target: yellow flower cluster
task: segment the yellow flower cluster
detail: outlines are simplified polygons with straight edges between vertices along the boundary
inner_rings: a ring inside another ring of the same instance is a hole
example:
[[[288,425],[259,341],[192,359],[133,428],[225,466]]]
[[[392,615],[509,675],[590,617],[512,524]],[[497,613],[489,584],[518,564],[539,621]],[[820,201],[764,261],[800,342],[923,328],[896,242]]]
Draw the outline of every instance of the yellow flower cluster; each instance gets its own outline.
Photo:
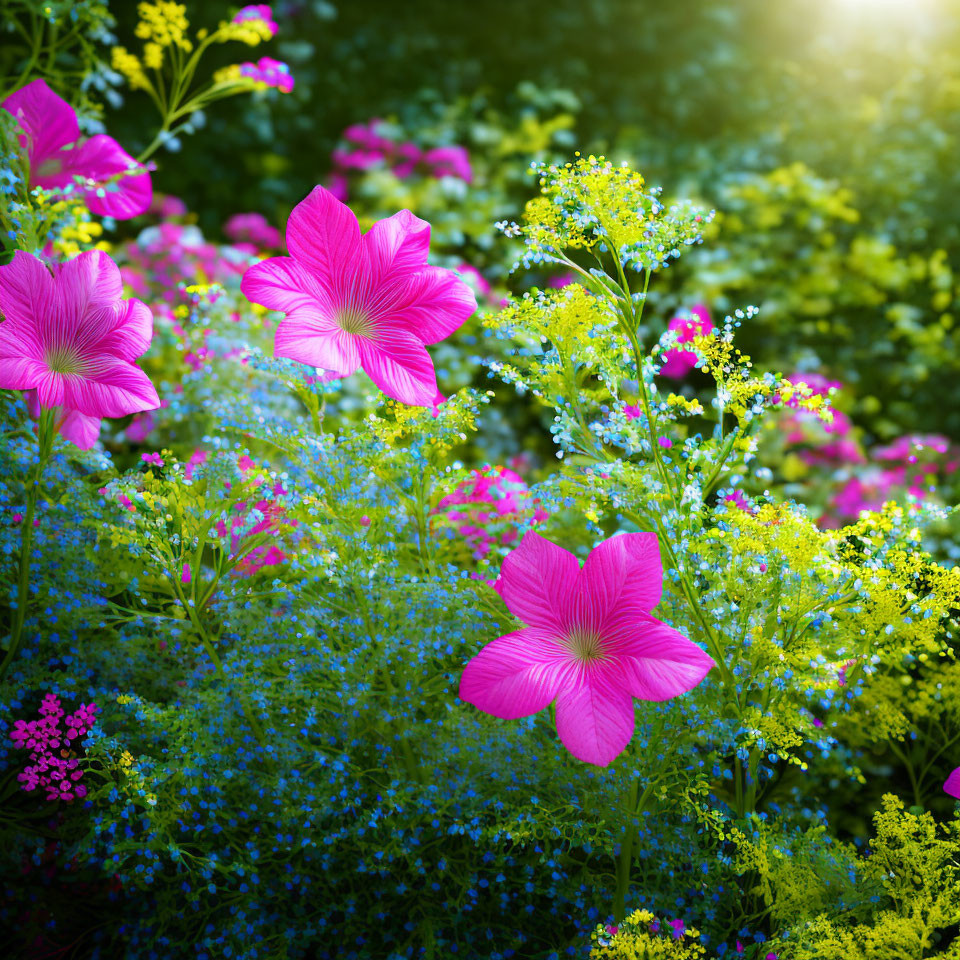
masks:
[[[141,61],[133,54],[129,53],[125,47],[117,46],[112,48],[111,55],[111,66],[125,77],[132,90],[141,89],[146,90],[150,88],[150,83],[144,71]]]
[[[189,28],[185,5],[162,0],[153,3],[141,2],[137,7],[140,18],[135,30],[137,37],[157,45],[161,48],[174,46],[185,52],[191,52],[193,45],[186,35]]]
[[[605,925],[599,925],[591,935],[593,945],[590,954],[591,958],[610,960],[700,960],[708,955],[706,950],[699,941],[700,931],[693,927],[685,928],[681,935],[675,935],[671,926],[648,910],[635,910],[612,932]]]
[[[641,239],[644,234],[646,221],[653,218],[653,204],[643,192],[644,182],[642,175],[626,166],[617,166],[603,157],[590,156],[585,158],[579,156],[575,161],[561,166],[551,165],[541,169],[541,196],[528,201],[524,215],[525,233],[529,241],[544,249],[591,248],[602,240],[608,240],[617,248]]]
[[[241,22],[230,22],[222,21],[218,26],[214,39],[220,42],[239,41],[252,47],[271,39],[273,35],[266,21],[255,19],[248,19]]]
[[[785,858],[780,876],[772,878],[774,918],[795,924],[783,941],[772,940],[768,945],[775,954],[794,960],[846,960],[857,958],[917,958],[929,955],[930,947],[960,921],[960,821],[954,820],[939,826],[930,813],[907,813],[901,800],[887,793],[874,817],[876,837],[870,844],[871,855],[855,859],[853,848],[834,843],[830,847],[836,866],[827,872],[799,875],[793,857]],[[845,881],[841,871],[844,858],[868,888],[872,886],[881,894],[882,907],[866,922],[853,911],[841,912],[835,908],[844,898]],[[782,894],[791,883],[801,888],[787,905],[796,907],[792,916],[783,916]],[[957,955],[951,950],[942,957]]]
[[[534,337],[542,342],[551,342],[561,349],[570,348],[575,351],[592,339],[598,326],[611,327],[616,321],[607,303],[592,294],[579,284],[573,282],[559,290],[545,292],[536,297],[526,296],[510,305],[500,312],[484,318],[484,326],[500,330],[518,331]]]

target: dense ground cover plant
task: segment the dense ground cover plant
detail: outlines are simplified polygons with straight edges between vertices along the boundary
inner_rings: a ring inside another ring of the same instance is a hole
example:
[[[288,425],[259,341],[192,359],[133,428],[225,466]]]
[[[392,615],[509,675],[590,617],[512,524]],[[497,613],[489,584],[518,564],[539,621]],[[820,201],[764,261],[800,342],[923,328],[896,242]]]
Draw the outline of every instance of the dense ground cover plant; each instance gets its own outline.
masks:
[[[796,358],[787,326],[806,323],[806,293],[779,310],[785,373],[748,357],[738,345],[764,329],[766,311],[731,300],[747,281],[698,286],[712,244],[740,243],[730,268],[782,244],[756,283],[808,278],[767,213],[774,176],[737,196],[740,221],[653,189],[634,167],[591,155],[555,160],[567,124],[530,113],[513,134],[454,143],[450,116],[413,130],[365,116],[344,129],[333,180],[288,197],[284,222],[236,209],[212,242],[164,186],[178,124],[218,93],[288,85],[271,64],[217,73],[206,93],[191,94],[195,56],[223,39],[255,44],[284,33],[283,13],[261,5],[231,11],[199,36],[180,5],[141,3],[136,16],[142,52],[113,54],[128,82],[158,100],[161,131],[142,159],[111,169],[83,164],[88,104],[58,99],[59,35],[42,19],[2,94],[4,263],[0,267],[0,582],[4,596],[0,712],[0,921],[17,956],[332,957],[912,958],[956,956],[960,715],[954,698],[960,581],[949,536],[955,444],[926,429],[880,439],[855,419],[848,385]],[[893,254],[853,240],[844,261],[875,305]],[[39,156],[29,97],[41,97],[67,131]],[[146,178],[132,227],[109,204]],[[96,38],[107,12],[82,9],[77,33]],[[539,191],[517,204],[523,173],[531,158]],[[806,172],[794,170],[788,183],[808,199]],[[99,145],[132,158],[107,129]]]

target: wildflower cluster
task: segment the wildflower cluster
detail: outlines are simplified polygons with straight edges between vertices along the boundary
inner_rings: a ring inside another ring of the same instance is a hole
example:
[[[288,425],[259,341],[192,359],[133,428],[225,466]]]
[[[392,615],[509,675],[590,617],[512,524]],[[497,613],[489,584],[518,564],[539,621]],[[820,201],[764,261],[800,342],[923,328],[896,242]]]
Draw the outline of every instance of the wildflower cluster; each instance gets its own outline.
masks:
[[[219,69],[207,85],[195,87],[194,79],[203,54],[214,44],[234,41],[254,46],[273,37],[278,29],[268,5],[245,6],[231,21],[222,21],[214,32],[202,27],[191,40],[185,5],[161,0],[157,2],[142,2],[138,4],[139,21],[134,32],[143,42],[142,55],[133,54],[123,46],[112,47],[112,66],[127,79],[131,89],[146,92],[161,116],[161,130],[139,158],[143,162],[161,146],[177,149],[177,133],[192,132],[195,127],[192,118],[217,100],[240,93],[272,88],[288,94],[293,88],[294,81],[287,64],[269,57],[263,57],[256,63],[246,62]]]
[[[562,166],[552,165],[534,168],[540,179],[541,195],[527,204],[523,226],[514,228],[523,235],[527,248],[522,261],[527,266],[542,261],[568,262],[565,251],[583,250],[593,254],[610,253],[620,268],[646,272],[664,268],[680,257],[683,247],[702,242],[703,227],[713,216],[685,203],[664,204],[659,190],[646,188],[643,177],[625,165],[616,166],[604,157],[590,156]]]
[[[29,792],[44,789],[48,801],[57,800],[67,802],[85,797],[88,789],[81,781],[84,774],[77,751],[81,742],[93,727],[98,709],[95,704],[81,705],[72,714],[66,715],[59,698],[54,694],[46,694],[39,708],[40,720],[16,721],[9,736],[17,749],[29,751],[29,763],[17,777],[23,790]]]

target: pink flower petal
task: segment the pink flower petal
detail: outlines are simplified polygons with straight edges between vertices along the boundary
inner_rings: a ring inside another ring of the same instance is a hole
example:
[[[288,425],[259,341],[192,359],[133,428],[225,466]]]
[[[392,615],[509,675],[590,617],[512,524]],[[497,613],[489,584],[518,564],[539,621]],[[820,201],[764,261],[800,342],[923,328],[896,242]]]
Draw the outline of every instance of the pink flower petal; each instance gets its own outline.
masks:
[[[100,417],[87,416],[76,411],[68,411],[58,425],[60,433],[68,440],[73,443],[81,450],[89,449],[94,446],[99,436],[101,421]]]
[[[31,167],[39,166],[63,147],[76,141],[80,135],[75,112],[68,103],[50,89],[44,80],[37,78],[5,99],[2,106],[17,119],[26,136]]]
[[[418,218],[408,210],[402,210],[392,216],[376,222],[362,238],[374,275],[381,278],[393,273],[405,274],[423,268],[426,264],[430,240],[430,224]]]
[[[355,338],[360,355],[361,366],[379,388],[389,396],[409,405],[433,406],[438,394],[436,375],[432,360],[421,342],[411,334],[399,329],[379,329],[374,338],[362,337]]]
[[[564,673],[571,670],[569,653],[539,630],[528,628],[495,639],[481,650],[467,665],[462,676],[459,691],[461,699],[492,715],[506,719],[514,719],[534,714],[553,701],[562,688]]]
[[[45,317],[55,310],[56,289],[53,276],[40,259],[18,250],[10,263],[0,267],[0,308],[5,318],[3,326],[13,322],[23,325],[21,335],[25,335],[25,327],[38,332]]]
[[[556,700],[556,725],[561,741],[572,754],[582,761],[600,766],[607,766],[624,750],[634,733],[635,721],[633,702],[628,693],[606,686],[601,676],[589,676],[578,686],[567,689]]]
[[[99,216],[109,216],[119,220],[132,218],[146,211],[152,202],[152,185],[150,175],[112,138],[101,133],[58,155],[61,170],[53,175],[36,175],[32,178],[36,184],[47,188],[66,187],[77,176],[94,181],[97,186],[84,190],[84,198],[91,212]]]
[[[391,301],[390,320],[415,336],[425,344],[437,343],[454,333],[477,309],[476,297],[472,290],[455,271],[437,267],[423,266],[415,273],[392,276],[388,281],[388,288],[384,295]]]
[[[661,601],[663,576],[658,539],[656,533],[629,533],[611,537],[596,546],[585,561],[579,578],[577,607],[581,624],[589,624],[599,630],[609,620],[613,624],[623,621],[632,622],[639,613],[648,613]]]
[[[275,334],[275,354],[327,371],[329,375],[323,379],[334,379],[347,376],[355,372],[361,364],[360,338],[346,333],[336,325],[319,316],[309,321],[301,315],[294,319],[287,318],[278,325]]]
[[[525,533],[519,546],[508,554],[503,563],[495,587],[514,616],[530,626],[552,630],[556,636],[562,635],[573,603],[580,570],[579,563],[573,554],[534,532]]]
[[[944,791],[955,798],[960,799],[960,766],[951,772],[944,783]]]
[[[88,416],[99,417],[119,417],[159,407],[160,401],[155,389],[148,376],[138,366],[109,355],[101,355],[89,360],[82,375],[64,375],[60,377],[63,384],[62,399],[56,404],[45,401],[42,385],[40,389],[40,399],[43,406],[65,406]]]
[[[615,649],[616,663],[604,668],[617,678],[611,681],[637,699],[653,701],[664,701],[680,695],[696,687],[716,664],[708,654],[681,633],[652,617],[642,615],[641,619],[628,629],[611,636],[611,649]]]
[[[291,212],[286,229],[287,248],[292,256],[309,270],[322,277],[342,279],[356,275],[360,266],[366,259],[359,226],[356,217],[350,209],[325,188],[318,185]]]

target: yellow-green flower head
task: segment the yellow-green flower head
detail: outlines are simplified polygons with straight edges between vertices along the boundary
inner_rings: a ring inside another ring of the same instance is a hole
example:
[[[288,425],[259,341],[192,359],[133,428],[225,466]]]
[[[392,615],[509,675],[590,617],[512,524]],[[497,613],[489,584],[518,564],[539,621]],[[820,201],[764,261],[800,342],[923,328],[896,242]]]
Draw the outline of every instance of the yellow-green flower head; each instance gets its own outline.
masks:
[[[647,189],[642,175],[625,164],[616,165],[605,158],[590,155],[564,165],[533,165],[540,176],[541,195],[526,204],[523,227],[516,228],[525,238],[528,250],[522,259],[524,265],[557,259],[564,250],[586,249],[614,254],[624,266],[639,270],[660,269],[679,257],[682,246],[701,242],[703,225],[713,217],[688,204],[664,205],[658,189]]]
[[[175,46],[186,52],[192,51],[192,44],[186,35],[189,28],[185,5],[162,0],[155,3],[142,2],[137,6],[140,19],[135,31],[137,37],[162,47]]]

